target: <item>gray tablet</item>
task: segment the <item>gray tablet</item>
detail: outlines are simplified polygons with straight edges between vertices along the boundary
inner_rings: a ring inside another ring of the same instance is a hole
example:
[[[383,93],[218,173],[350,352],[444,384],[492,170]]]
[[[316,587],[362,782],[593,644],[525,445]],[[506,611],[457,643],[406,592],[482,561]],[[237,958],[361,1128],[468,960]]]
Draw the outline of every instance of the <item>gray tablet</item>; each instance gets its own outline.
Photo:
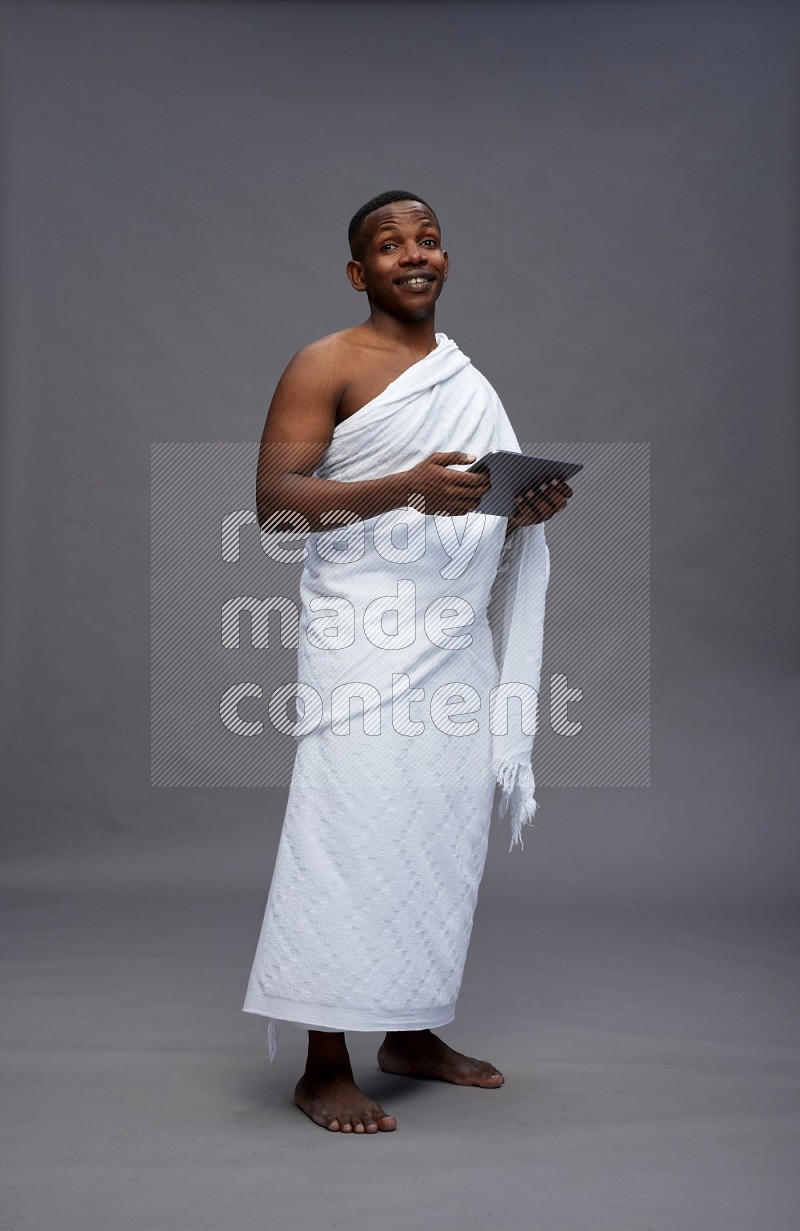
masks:
[[[488,470],[492,486],[477,507],[477,511],[509,518],[519,510],[515,497],[540,484],[555,478],[567,479],[583,468],[581,463],[506,451],[495,451],[487,454],[465,469],[469,471]]]

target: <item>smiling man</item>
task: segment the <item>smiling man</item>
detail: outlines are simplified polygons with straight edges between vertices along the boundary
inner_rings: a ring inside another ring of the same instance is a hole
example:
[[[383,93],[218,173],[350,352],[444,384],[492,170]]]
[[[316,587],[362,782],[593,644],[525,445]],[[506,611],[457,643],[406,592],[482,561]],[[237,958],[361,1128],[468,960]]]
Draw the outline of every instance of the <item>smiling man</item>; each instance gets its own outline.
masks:
[[[536,810],[530,754],[535,726],[525,700],[538,693],[549,556],[542,523],[565,506],[572,490],[562,481],[519,495],[517,512],[507,520],[477,510],[490,478],[464,468],[492,449],[520,450],[497,393],[450,338],[435,331],[434,312],[450,268],[437,216],[420,197],[394,190],[368,201],[350,221],[347,279],[369,302],[368,320],[310,344],[294,356],[274,391],[262,437],[257,476],[258,521],[267,534],[298,513],[307,521],[316,550],[309,550],[302,574],[297,681],[327,698],[345,697],[345,710],[300,734],[272,883],[243,1009],[269,1018],[269,1059],[274,1057],[281,1021],[309,1030],[306,1070],[294,1089],[295,1103],[316,1123],[332,1131],[367,1133],[394,1130],[397,1120],[356,1085],[345,1041],[346,1030],[386,1032],[377,1057],[383,1071],[487,1088],[499,1088],[505,1079],[494,1065],[457,1052],[431,1031],[453,1021],[485,859],[495,788],[501,787],[500,814],[510,813],[513,845]],[[323,623],[346,602],[355,614],[352,633],[332,651]],[[519,730],[489,702],[499,688],[516,689],[521,699]],[[385,595],[392,595],[402,639],[369,614]],[[452,546],[461,543],[466,554],[455,570]],[[353,721],[348,706],[355,693],[362,710]]]

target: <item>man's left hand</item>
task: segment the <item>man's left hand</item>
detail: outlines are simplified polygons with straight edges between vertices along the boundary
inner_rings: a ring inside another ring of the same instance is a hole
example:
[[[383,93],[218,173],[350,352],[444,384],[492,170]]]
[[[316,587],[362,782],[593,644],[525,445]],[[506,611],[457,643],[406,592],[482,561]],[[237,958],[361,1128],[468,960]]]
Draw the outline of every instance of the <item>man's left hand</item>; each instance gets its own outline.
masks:
[[[565,480],[559,478],[540,484],[538,488],[532,488],[515,498],[518,506],[517,512],[508,519],[506,537],[518,527],[547,521],[566,506],[569,497],[574,493]]]

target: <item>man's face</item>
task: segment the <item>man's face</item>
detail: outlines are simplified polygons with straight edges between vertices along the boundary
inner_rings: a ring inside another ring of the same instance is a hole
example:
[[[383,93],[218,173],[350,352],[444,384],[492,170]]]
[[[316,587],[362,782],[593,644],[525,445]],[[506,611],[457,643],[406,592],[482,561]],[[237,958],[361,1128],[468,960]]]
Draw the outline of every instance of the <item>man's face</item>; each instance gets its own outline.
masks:
[[[367,216],[363,228],[361,259],[350,261],[347,266],[347,275],[355,289],[367,292],[371,303],[392,315],[412,319],[421,319],[430,314],[440,294],[448,272],[448,258],[441,246],[441,235],[435,218],[425,206],[415,201],[398,201],[382,207]]]

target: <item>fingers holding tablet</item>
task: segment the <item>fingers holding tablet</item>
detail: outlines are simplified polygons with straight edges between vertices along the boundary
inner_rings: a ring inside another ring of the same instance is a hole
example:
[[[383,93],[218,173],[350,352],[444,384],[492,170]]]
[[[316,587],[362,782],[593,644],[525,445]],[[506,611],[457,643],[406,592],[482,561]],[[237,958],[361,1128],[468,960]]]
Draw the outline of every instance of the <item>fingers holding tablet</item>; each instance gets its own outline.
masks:
[[[565,480],[582,469],[583,464],[507,451],[498,451],[488,454],[468,468],[472,470],[489,470],[491,478],[491,490],[482,497],[478,506],[479,511],[507,517],[516,517],[522,509],[536,512],[536,520],[543,520],[562,508],[572,494],[572,489]]]
[[[530,488],[515,497],[517,510],[508,520],[508,532],[519,526],[535,524],[550,520],[557,512],[564,508],[573,493],[571,488],[564,479],[558,478],[542,483],[536,488]]]
[[[568,500],[573,494],[572,488],[562,479],[557,478],[540,484],[538,488],[532,488],[516,496],[517,503],[527,507],[533,508],[550,516],[566,506]]]

